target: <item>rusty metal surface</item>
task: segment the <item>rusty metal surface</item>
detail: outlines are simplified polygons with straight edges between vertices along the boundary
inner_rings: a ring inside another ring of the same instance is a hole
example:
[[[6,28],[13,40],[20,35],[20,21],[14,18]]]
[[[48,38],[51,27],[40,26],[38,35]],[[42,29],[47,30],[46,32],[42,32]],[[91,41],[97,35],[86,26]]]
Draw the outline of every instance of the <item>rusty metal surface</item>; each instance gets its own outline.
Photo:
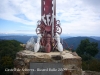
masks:
[[[42,38],[41,39],[41,43],[40,43],[42,47],[46,47],[45,50],[45,52],[49,52],[55,50],[54,48],[57,48],[53,46],[56,46],[56,42],[57,43],[55,39],[54,38],[56,33],[61,34],[62,30],[62,28],[60,26],[60,22],[58,19],[56,22],[56,0],[41,0],[41,21],[38,21],[37,24],[36,32],[37,34],[41,34]],[[50,38],[46,36],[48,35],[52,36]]]

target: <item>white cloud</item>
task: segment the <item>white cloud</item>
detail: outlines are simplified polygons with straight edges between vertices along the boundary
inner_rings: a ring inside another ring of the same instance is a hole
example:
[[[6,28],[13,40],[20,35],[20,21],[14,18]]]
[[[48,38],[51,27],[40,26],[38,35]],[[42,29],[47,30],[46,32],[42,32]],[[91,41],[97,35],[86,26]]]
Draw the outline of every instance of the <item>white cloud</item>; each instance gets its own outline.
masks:
[[[15,21],[16,22],[20,22],[24,24],[31,25],[35,25],[37,21],[38,20],[39,20],[41,16],[40,15],[40,10],[39,12],[40,8],[40,2],[38,2],[39,0],[34,2],[34,0],[3,0],[1,1],[0,2],[0,18],[7,20]],[[27,19],[27,20],[20,18],[17,16],[15,15],[20,15],[23,14]]]
[[[70,35],[75,35],[73,34],[78,35],[84,35],[89,36],[93,35],[96,36],[100,36],[100,28],[99,30],[100,26],[100,21],[99,23],[100,19],[100,13],[97,13],[97,11],[94,12],[94,10],[93,6],[86,5],[85,2],[84,2],[81,0],[74,0],[76,1],[72,0],[69,0],[63,4],[67,4],[65,5],[62,6],[62,5],[58,8],[59,10],[58,9],[58,14],[60,13],[60,17],[59,14],[57,17],[61,20],[62,24],[63,34],[69,34],[70,32]],[[62,9],[59,9],[60,7]],[[97,9],[96,7],[95,11]],[[65,22],[62,21],[64,20]],[[100,10],[99,8],[98,10]]]
[[[58,18],[61,22],[61,26],[63,30],[63,34],[64,34],[68,35],[66,34],[74,35],[72,34],[79,35],[88,35],[86,36],[95,35],[100,36],[100,29],[99,31],[100,25],[100,11],[99,7],[100,9],[100,4],[99,0],[95,0],[95,3],[94,0],[90,1],[92,0],[56,0],[56,6],[57,20]],[[0,3],[0,18],[2,19],[18,22],[28,25],[36,25],[37,21],[41,19],[41,0],[1,0]]]

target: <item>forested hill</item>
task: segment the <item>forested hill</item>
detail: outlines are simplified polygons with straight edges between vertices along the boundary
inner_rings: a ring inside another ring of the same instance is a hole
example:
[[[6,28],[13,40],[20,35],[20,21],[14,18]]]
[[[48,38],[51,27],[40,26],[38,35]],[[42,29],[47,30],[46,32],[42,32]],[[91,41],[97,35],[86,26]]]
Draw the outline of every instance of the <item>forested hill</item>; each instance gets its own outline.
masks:
[[[6,68],[13,69],[14,65],[13,63],[15,58],[16,58],[16,53],[24,49],[22,48],[24,47],[20,46],[21,42],[14,40],[0,40],[0,75],[13,75],[13,71],[7,71],[9,72],[5,71]]]
[[[73,45],[73,50],[77,50],[76,49],[79,45],[81,41],[81,40],[88,39],[89,39],[90,42],[94,42],[98,43],[98,46],[99,52],[96,56],[96,58],[100,59],[100,41],[98,40],[92,39],[94,38],[86,37],[74,37],[65,39],[64,40],[68,45],[69,46]]]
[[[64,39],[64,40],[69,46],[73,45],[73,49],[75,50],[78,46],[80,44],[81,40],[88,39],[89,39],[90,42],[97,42],[98,43],[98,47],[100,51],[100,41],[98,40],[92,39],[94,38],[86,37],[72,37],[70,38]]]
[[[89,37],[70,37],[63,40],[70,46],[73,45],[73,49],[75,50],[78,46],[79,45],[81,40],[88,38],[90,41],[91,42],[97,42],[98,43],[98,47],[100,51],[100,41]],[[0,39],[3,40],[15,40],[19,41],[23,43],[25,43],[32,37],[36,39],[38,37],[36,36],[0,36]],[[96,37],[95,36],[95,38],[96,38]],[[99,37],[98,36],[98,38],[99,38]]]
[[[0,36],[0,39],[3,40],[15,40],[19,41],[23,43],[25,43],[32,37],[37,38],[37,36],[19,36],[15,35],[17,36]]]

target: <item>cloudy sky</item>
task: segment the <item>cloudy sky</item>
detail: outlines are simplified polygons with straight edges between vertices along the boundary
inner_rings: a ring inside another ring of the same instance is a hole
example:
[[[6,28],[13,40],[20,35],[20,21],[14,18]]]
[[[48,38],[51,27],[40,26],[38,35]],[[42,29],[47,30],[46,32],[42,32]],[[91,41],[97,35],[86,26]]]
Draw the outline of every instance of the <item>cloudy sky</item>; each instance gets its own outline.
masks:
[[[62,35],[75,36],[100,36],[100,0],[56,0],[56,18],[61,21],[61,26],[63,30]],[[35,30],[37,25],[37,21],[41,19],[41,0],[0,0],[0,33],[13,34],[36,34]]]

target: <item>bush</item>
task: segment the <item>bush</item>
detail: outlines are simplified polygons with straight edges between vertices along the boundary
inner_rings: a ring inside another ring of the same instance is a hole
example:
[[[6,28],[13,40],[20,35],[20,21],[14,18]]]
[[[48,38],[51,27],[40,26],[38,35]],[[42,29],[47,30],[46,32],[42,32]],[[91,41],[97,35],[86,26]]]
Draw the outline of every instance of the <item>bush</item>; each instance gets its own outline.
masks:
[[[24,49],[19,45],[22,43],[15,40],[0,40],[0,74],[3,75],[11,75],[14,73],[10,72],[5,72],[5,68],[13,69],[12,68],[14,67],[13,62],[16,56],[16,53],[21,50]]]

